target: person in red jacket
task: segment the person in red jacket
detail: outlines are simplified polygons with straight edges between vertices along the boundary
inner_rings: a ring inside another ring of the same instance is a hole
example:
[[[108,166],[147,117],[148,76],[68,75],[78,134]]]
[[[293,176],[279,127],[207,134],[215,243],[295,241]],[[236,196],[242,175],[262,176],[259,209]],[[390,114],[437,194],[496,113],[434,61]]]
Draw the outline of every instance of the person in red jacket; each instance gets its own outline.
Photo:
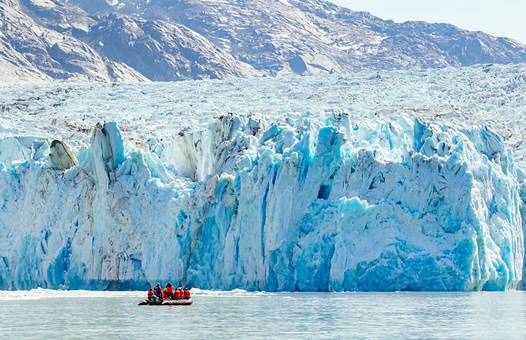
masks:
[[[181,298],[181,292],[179,288],[178,287],[175,291],[174,296],[175,296],[175,300],[180,300]]]
[[[184,299],[190,299],[190,292],[186,287],[183,292],[183,295]]]
[[[170,299],[174,299],[174,294],[173,285],[170,283],[168,283],[166,287],[167,298],[168,297]]]
[[[148,292],[148,299],[151,303],[155,304],[157,301],[157,296],[155,294],[153,289],[150,289]]]

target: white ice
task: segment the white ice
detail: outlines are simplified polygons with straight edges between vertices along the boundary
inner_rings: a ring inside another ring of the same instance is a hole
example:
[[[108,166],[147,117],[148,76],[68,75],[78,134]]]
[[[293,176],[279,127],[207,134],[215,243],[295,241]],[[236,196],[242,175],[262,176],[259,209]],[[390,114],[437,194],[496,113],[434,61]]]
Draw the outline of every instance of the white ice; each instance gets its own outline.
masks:
[[[501,290],[517,288],[522,278],[524,258],[523,221],[525,199],[521,161],[523,124],[517,118],[524,114],[524,66],[480,66],[467,69],[418,72],[391,72],[376,78],[363,73],[346,77],[326,77],[141,85],[68,85],[59,92],[54,85],[0,88],[4,111],[0,121],[0,281],[0,288],[141,289],[162,280],[204,289],[291,290]],[[94,126],[97,118],[108,122]],[[72,146],[68,153],[62,143]]]

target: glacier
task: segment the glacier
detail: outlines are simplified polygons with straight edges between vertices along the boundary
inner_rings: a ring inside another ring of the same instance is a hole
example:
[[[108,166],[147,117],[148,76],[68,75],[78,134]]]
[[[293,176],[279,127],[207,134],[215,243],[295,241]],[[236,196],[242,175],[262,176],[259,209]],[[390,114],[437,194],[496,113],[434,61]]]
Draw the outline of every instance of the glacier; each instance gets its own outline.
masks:
[[[515,165],[526,170],[526,126],[522,123],[526,116],[526,64],[516,65],[479,65],[467,68],[449,68],[421,71],[360,72],[346,75],[252,79],[236,79],[221,81],[210,80],[144,84],[98,83],[60,83],[0,85],[0,138],[27,136],[66,141],[74,151],[89,146],[92,127],[99,121],[117,121],[124,134],[125,140],[143,149],[149,149],[149,140],[155,139],[163,143],[170,142],[179,130],[205,129],[209,119],[230,112],[261,115],[268,119],[299,119],[304,113],[322,120],[335,113],[347,113],[356,121],[384,121],[398,116],[440,122],[445,121],[465,129],[485,125],[491,127],[513,151]]]
[[[58,140],[29,136],[0,138],[0,289],[60,288],[75,289],[143,289],[159,281],[207,289],[236,289],[282,291],[506,290],[519,288],[523,276],[524,258],[523,226],[525,193],[523,172],[514,164],[512,149],[489,127],[463,127],[455,124],[400,116],[374,121],[358,121],[347,113],[334,113],[321,117],[306,113],[293,119],[245,114],[225,114],[207,121],[205,128],[185,129],[168,141],[151,137],[144,148],[129,140],[116,122],[99,123],[92,129],[90,141],[72,151],[66,138]]]

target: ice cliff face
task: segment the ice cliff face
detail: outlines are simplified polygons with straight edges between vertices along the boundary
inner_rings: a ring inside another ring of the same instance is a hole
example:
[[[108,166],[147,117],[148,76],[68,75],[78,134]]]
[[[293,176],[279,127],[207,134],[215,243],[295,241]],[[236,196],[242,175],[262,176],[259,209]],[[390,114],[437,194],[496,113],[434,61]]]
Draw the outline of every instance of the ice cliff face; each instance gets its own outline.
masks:
[[[500,290],[517,288],[522,276],[524,249],[519,186],[511,152],[497,135],[486,128],[458,129],[451,126],[401,118],[380,123],[355,123],[344,113],[322,120],[305,117],[297,120],[266,120],[253,116],[226,115],[210,122],[206,130],[181,132],[173,141],[163,143],[152,138],[146,151],[124,142],[116,123],[99,124],[93,131],[90,146],[73,155],[62,141],[49,144],[48,140],[7,138],[0,140],[0,186],[2,201],[0,212],[0,289],[43,287],[92,288],[142,288],[160,280],[208,289],[295,290]]]

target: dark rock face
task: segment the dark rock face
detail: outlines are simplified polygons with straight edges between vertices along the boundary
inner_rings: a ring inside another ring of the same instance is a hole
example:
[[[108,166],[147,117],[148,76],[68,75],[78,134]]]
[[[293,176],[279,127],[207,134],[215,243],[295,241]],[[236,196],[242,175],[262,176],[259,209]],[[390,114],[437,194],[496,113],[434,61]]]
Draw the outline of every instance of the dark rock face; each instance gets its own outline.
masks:
[[[58,170],[66,170],[71,168],[77,165],[77,160],[75,156],[67,145],[63,142],[58,140],[54,140],[51,144],[50,149],[49,160],[50,168]]]
[[[364,12],[355,12],[321,0],[230,0],[226,1],[182,0],[123,0],[119,2],[107,0],[5,0],[0,3],[0,80],[9,81],[64,79],[107,81],[169,81],[189,79],[220,79],[232,77],[248,77],[359,71],[365,69],[418,69],[451,66],[467,66],[478,63],[515,63],[526,62],[526,46],[511,39],[493,37],[480,32],[469,32],[448,24],[430,24],[423,22],[396,23],[382,20]]]

